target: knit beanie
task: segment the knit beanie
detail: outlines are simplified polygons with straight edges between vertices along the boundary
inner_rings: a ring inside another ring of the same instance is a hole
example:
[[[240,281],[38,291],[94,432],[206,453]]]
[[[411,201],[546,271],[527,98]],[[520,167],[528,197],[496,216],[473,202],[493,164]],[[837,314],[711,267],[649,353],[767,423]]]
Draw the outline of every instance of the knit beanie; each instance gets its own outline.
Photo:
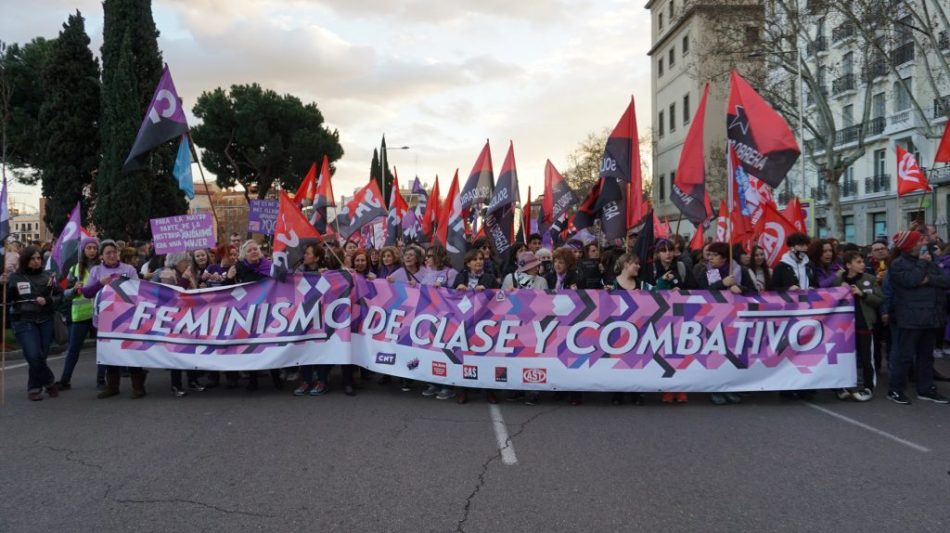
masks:
[[[921,233],[917,231],[902,231],[895,234],[893,237],[894,246],[898,248],[902,252],[908,252],[916,246],[922,237]]]

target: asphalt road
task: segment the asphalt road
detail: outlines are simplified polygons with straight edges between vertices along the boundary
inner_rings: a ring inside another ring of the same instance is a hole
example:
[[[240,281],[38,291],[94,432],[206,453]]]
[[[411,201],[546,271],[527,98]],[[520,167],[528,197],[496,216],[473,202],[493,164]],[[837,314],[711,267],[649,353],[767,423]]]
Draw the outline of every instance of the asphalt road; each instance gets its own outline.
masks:
[[[397,387],[370,384],[354,399],[335,391],[325,396],[296,398],[273,390],[263,377],[260,392],[218,389],[178,399],[169,396],[167,372],[151,371],[146,399],[131,401],[126,379],[121,397],[95,400],[93,354],[83,354],[72,389],[58,398],[29,403],[25,394],[26,369],[8,362],[6,404],[0,411],[0,531],[436,531],[879,531],[950,532],[950,407],[920,402],[904,408],[879,396],[869,404],[843,403],[826,393],[809,403],[780,401],[773,394],[753,396],[740,406],[715,407],[698,394],[685,406],[667,406],[652,397],[645,406],[611,406],[606,395],[588,395],[583,406],[571,407],[546,395],[538,407],[502,403],[494,413],[481,396],[464,406],[401,392]],[[510,445],[500,450],[496,427],[510,436]],[[950,361],[938,361],[938,368],[950,374]],[[50,362],[58,375],[63,360]]]

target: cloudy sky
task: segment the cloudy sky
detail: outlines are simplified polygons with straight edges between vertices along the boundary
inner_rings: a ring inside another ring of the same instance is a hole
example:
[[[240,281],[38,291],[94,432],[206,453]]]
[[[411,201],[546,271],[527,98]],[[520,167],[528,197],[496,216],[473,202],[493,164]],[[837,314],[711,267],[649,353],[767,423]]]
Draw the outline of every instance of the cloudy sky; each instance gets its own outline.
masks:
[[[339,129],[345,153],[333,183],[338,195],[366,182],[371,155],[384,132],[389,146],[410,145],[409,151],[390,151],[389,161],[397,167],[404,184],[416,174],[430,183],[436,174],[448,181],[457,167],[464,181],[486,139],[490,139],[496,174],[500,168],[509,140],[513,141],[522,192],[541,189],[544,161],[549,158],[562,171],[567,165],[567,155],[587,133],[613,127],[633,94],[642,133],[650,126],[649,17],[642,3],[625,0],[342,0],[155,0],[152,12],[160,32],[159,45],[188,109],[202,91],[250,82],[317,103],[330,127]],[[99,0],[3,0],[4,17],[0,17],[0,40],[23,43],[36,36],[55,37],[70,11],[80,9],[97,56],[102,42],[102,8]],[[35,206],[36,192],[18,184],[12,190],[18,200]]]

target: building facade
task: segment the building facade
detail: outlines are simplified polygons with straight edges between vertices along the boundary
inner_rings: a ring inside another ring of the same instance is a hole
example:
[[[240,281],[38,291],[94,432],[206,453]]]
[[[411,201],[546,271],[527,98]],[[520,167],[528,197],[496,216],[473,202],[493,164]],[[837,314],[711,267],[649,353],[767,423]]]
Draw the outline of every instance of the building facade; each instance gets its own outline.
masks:
[[[735,53],[735,49],[754,50],[758,39],[757,26],[763,15],[763,9],[760,1],[725,0],[718,2],[705,2],[694,0],[650,0],[645,7],[652,17],[651,71],[653,162],[653,205],[659,217],[679,221],[681,215],[671,200],[672,185],[685,138],[703,93],[705,83],[710,83],[704,127],[707,190],[713,199],[714,210],[723,194],[725,181],[726,120],[725,110],[729,92],[729,75],[734,67],[745,77],[757,78],[761,71],[761,60],[751,53]],[[737,31],[740,39],[729,45],[719,38],[722,28],[727,25]],[[692,232],[692,225],[683,218],[679,233],[684,234]]]

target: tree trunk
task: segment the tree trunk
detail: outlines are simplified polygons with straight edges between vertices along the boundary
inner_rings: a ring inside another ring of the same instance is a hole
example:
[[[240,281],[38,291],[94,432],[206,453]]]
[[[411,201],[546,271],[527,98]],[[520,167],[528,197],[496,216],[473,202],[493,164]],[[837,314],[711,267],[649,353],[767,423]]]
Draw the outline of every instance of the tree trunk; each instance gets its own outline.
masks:
[[[839,180],[840,174],[833,169],[829,169],[824,172],[823,178],[825,181],[828,200],[826,212],[826,221],[828,228],[830,238],[843,239],[843,218],[840,200],[840,185]]]

